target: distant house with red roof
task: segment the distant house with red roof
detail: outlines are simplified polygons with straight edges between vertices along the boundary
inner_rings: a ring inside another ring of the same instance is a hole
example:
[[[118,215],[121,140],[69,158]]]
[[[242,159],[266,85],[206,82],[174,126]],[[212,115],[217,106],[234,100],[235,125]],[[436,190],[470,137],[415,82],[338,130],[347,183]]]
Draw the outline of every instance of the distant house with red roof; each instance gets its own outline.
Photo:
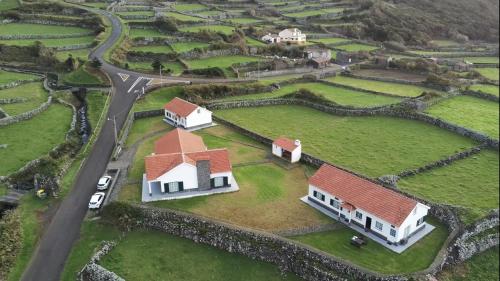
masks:
[[[172,125],[186,129],[193,129],[199,127],[204,127],[208,125],[212,124],[212,112],[204,108],[180,98],[176,97],[166,104],[164,106],[164,112],[165,120]]]
[[[401,194],[353,174],[324,163],[319,170],[309,179],[309,189],[307,200],[313,202],[315,207],[323,209],[336,216],[340,220],[359,227],[390,243],[395,244],[405,241],[426,227],[425,218],[430,207],[416,201]]]
[[[223,192],[236,191],[237,187],[232,172],[232,166],[229,160],[229,155],[227,149],[218,149],[208,150],[201,137],[179,128],[169,132],[155,142],[154,154],[145,157],[145,173],[143,177],[143,201],[149,201],[162,200],[211,194]]]
[[[277,156],[285,159],[293,163],[298,162],[301,157],[301,144],[300,140],[292,140],[285,137],[280,137],[272,143],[272,153]]]

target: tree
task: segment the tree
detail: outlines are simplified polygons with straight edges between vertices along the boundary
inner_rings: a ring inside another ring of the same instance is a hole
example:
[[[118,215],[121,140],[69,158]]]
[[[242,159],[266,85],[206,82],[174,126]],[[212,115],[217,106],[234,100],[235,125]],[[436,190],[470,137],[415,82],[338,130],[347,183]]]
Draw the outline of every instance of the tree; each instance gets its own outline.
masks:
[[[91,67],[96,68],[94,69],[99,69],[102,65],[101,61],[97,58],[94,58],[90,63]]]
[[[164,67],[159,59],[155,59],[151,65],[153,69],[157,72],[158,72]]]
[[[75,70],[75,60],[71,54],[69,54],[69,55],[65,62],[66,67],[68,71],[72,71]]]

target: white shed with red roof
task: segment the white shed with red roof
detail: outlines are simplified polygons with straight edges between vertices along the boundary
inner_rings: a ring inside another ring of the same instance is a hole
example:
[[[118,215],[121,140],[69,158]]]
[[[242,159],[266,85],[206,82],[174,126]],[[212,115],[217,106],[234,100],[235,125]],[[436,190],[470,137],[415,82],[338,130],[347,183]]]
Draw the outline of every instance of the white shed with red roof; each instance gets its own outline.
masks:
[[[177,127],[181,127],[185,129],[192,129],[198,127],[203,127],[212,124],[212,112],[204,108],[180,98],[176,97],[164,106],[164,110],[165,120],[169,123]]]
[[[301,144],[300,140],[292,140],[285,137],[280,137],[272,143],[272,153],[277,156],[285,159],[293,163],[298,162],[301,157]]]

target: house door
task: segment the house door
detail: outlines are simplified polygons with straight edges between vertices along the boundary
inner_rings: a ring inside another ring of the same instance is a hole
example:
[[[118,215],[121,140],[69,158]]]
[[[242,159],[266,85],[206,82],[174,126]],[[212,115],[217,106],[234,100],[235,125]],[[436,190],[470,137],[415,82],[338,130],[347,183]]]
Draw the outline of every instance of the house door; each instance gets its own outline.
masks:
[[[366,217],[365,228],[367,229],[371,229],[371,224],[372,220],[371,217]]]
[[[291,161],[292,154],[290,154],[292,153],[286,150],[282,150],[282,158],[287,159],[285,160]]]

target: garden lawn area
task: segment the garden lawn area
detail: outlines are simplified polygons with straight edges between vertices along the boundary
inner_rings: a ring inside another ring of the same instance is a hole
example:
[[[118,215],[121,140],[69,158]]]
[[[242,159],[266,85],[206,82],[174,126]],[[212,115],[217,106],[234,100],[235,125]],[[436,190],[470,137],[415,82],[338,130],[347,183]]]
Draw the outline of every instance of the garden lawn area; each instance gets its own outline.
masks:
[[[475,64],[499,64],[499,57],[465,57],[464,60]]]
[[[227,100],[239,100],[256,99],[280,97],[297,91],[301,89],[306,89],[316,94],[324,96],[328,100],[343,105],[362,107],[369,107],[397,103],[401,101],[399,98],[383,96],[374,94],[366,93],[320,83],[299,83],[297,84],[292,84],[286,85],[275,91],[265,93],[235,96],[224,99]]]
[[[303,151],[335,164],[342,166],[371,177],[377,177],[389,174],[394,174],[406,169],[417,168],[471,147],[477,144],[472,140],[422,122],[396,118],[378,116],[370,117],[345,117],[333,115],[302,106],[266,106],[262,107],[223,110],[215,111],[216,115],[245,128],[271,138],[285,136],[302,141]]]
[[[435,169],[413,176],[401,179],[398,184],[399,188],[406,191],[431,201],[436,202],[454,205],[464,208],[466,212],[461,216],[465,223],[469,223],[487,214],[491,209],[498,208],[499,202],[499,153],[491,150],[483,150],[478,154],[462,160],[457,161],[450,165]]]
[[[0,139],[3,144],[7,144],[9,148],[0,150],[0,157],[1,161],[0,170],[0,175],[4,176],[16,171],[28,162],[44,155],[57,145],[65,141],[65,135],[69,129],[72,115],[72,110],[65,106],[58,104],[52,104],[47,110],[29,120],[6,126],[0,128]]]
[[[267,160],[268,148],[226,127],[220,125],[195,132],[200,135],[209,149],[222,148],[227,148],[233,168],[233,173],[240,188],[238,192],[185,199],[153,202],[151,205],[182,210],[237,224],[242,226],[272,231],[290,229],[332,223],[330,219],[304,204],[299,200],[307,191],[306,167],[301,166],[291,170],[287,170]],[[146,140],[139,146],[129,173],[129,181],[134,182],[141,179],[144,172],[144,157],[153,152],[154,142],[165,133],[161,133]],[[123,186],[118,199],[123,201],[140,202],[141,186],[134,184]],[[139,124],[134,124],[131,135],[135,140],[136,131],[144,131],[144,128],[149,127],[145,134],[169,127],[164,122],[162,126],[157,122],[162,118],[158,117]],[[149,125],[153,123],[159,125]]]
[[[164,105],[175,97],[181,97],[184,89],[180,86],[175,86],[171,87],[166,87],[155,90],[149,93],[139,100],[135,102],[133,109],[135,112],[140,111],[159,109],[163,108]]]
[[[283,14],[286,15],[284,16],[295,18],[300,18],[304,17],[315,16],[323,14],[337,13],[341,13],[344,9],[345,8],[327,8],[329,9],[312,10],[308,10],[300,12]]]
[[[5,71],[0,69],[0,85],[2,85],[17,81],[28,80],[34,79],[38,78],[38,76],[30,74],[21,73],[15,72],[11,72]]]
[[[495,139],[499,139],[499,106],[498,102],[494,102],[470,96],[457,96],[440,102],[428,108],[425,112],[430,115],[455,124],[486,134]]]
[[[60,61],[65,61],[69,56],[71,54],[75,60],[76,59],[79,58],[85,61],[88,61],[88,57],[90,52],[90,49],[79,49],[79,50],[59,51],[56,54],[57,59]]]
[[[356,43],[352,43],[354,44],[349,44],[337,46],[334,47],[337,49],[338,49],[349,52],[370,51],[372,51],[380,48],[375,46],[369,45],[360,44]]]
[[[183,27],[179,29],[179,31],[184,32],[198,32],[204,30],[208,30],[214,32],[220,32],[228,35],[232,33],[235,28],[231,26],[221,25],[207,25],[203,26],[193,26]]]
[[[19,6],[19,1],[17,0],[2,0],[0,7],[0,11],[4,11],[16,8]]]
[[[17,23],[9,23],[0,25],[0,36],[3,35],[61,35],[78,34],[83,33],[91,31],[90,30],[83,28],[71,26],[45,25],[39,24]]]
[[[16,87],[3,90],[0,90],[0,99],[11,98],[23,98],[28,99],[24,102],[8,104],[1,104],[0,107],[12,116],[18,115],[22,113],[27,112],[36,108],[46,101],[48,96],[40,82],[36,82],[32,83],[29,83]]]
[[[92,43],[96,38],[93,36],[85,36],[81,37],[69,38],[45,39],[32,39],[10,40],[0,40],[0,44],[10,45],[23,46],[29,46],[34,45],[35,42],[38,41],[42,42],[44,46],[49,47],[60,47]]]
[[[196,48],[204,48],[209,46],[209,44],[208,43],[198,42],[176,42],[178,43],[174,43],[170,44],[171,47],[175,52],[180,53],[187,52],[192,50]]]
[[[162,33],[155,29],[137,29],[131,28],[129,31],[129,37],[131,38],[146,37],[144,38],[161,37],[168,37],[167,35]]]
[[[253,24],[261,21],[260,19],[252,18],[230,18],[229,21],[236,24]]]
[[[176,3],[174,7],[176,11],[185,11],[198,10],[208,8],[204,5],[195,3]]]
[[[497,246],[473,257],[464,263],[445,270],[438,274],[438,280],[441,281],[488,281],[499,280],[499,248]]]
[[[202,58],[204,59],[187,60],[185,61],[188,65],[190,69],[200,69],[214,67],[219,67],[224,69],[229,67],[234,64],[238,64],[243,63],[260,61],[262,59],[258,57],[242,56],[214,56],[216,57]]]
[[[163,13],[168,17],[173,18],[179,21],[190,22],[201,22],[206,21],[205,19],[198,17],[186,15],[174,12],[165,12],[167,13]]]
[[[330,44],[335,44],[340,43],[349,42],[350,40],[346,38],[341,38],[337,37],[335,38],[326,38],[310,39],[311,42],[320,43],[327,45]]]
[[[416,97],[420,95],[424,92],[436,92],[436,90],[431,89],[418,86],[386,82],[360,79],[343,76],[337,76],[335,77],[328,78],[324,80],[335,83],[358,88],[368,90],[390,94],[398,96],[407,97]]]
[[[114,249],[102,258],[99,264],[116,273],[127,280],[159,280],[200,281],[239,280],[252,281],[256,280],[277,281],[299,281],[300,279],[294,275],[290,274],[283,276],[277,266],[272,264],[254,260],[239,254],[231,253],[204,244],[196,243],[190,240],[157,231],[137,230],[127,233]],[[94,241],[100,241],[104,239],[118,239],[118,234],[116,229],[109,226],[104,226],[94,222],[95,226],[84,227],[82,234],[83,239],[73,252],[75,264],[81,259],[77,254],[90,258],[93,248],[98,244]],[[72,275],[68,276],[68,280],[75,280],[74,270]]]
[[[486,94],[490,94],[498,97],[499,95],[499,86],[494,85],[482,84],[481,84],[470,85],[469,89],[473,91],[481,92]]]
[[[166,70],[170,69],[171,70],[173,75],[177,75],[181,74],[184,69],[183,65],[176,61],[170,61],[166,62],[162,62],[164,74]],[[147,62],[132,62],[128,61],[129,68],[135,70],[150,72],[154,72],[153,71],[152,65],[153,61]]]
[[[375,242],[368,239],[368,243],[360,248],[356,248],[349,242],[353,235],[357,235],[357,232],[345,226],[337,230],[313,233],[299,236],[291,237],[292,239],[314,247],[340,258],[348,260],[353,263],[368,269],[385,274],[410,273],[426,269],[430,265],[441,248],[448,235],[446,227],[435,219],[427,217],[427,222],[436,227],[433,231],[401,254],[396,253]]]
[[[498,81],[499,79],[499,69],[497,68],[476,68],[475,71],[476,71],[482,75],[484,77],[488,79]]]
[[[96,76],[92,74],[87,70],[85,66],[81,66],[76,70],[63,76],[63,82],[72,85],[99,85],[103,84],[103,81],[102,81]]]
[[[147,52],[158,53],[171,53],[172,51],[172,49],[167,45],[149,45],[145,46],[136,46],[130,49],[133,51]]]
[[[260,41],[250,37],[246,37],[245,40],[247,45],[250,46],[265,46],[266,44]]]

